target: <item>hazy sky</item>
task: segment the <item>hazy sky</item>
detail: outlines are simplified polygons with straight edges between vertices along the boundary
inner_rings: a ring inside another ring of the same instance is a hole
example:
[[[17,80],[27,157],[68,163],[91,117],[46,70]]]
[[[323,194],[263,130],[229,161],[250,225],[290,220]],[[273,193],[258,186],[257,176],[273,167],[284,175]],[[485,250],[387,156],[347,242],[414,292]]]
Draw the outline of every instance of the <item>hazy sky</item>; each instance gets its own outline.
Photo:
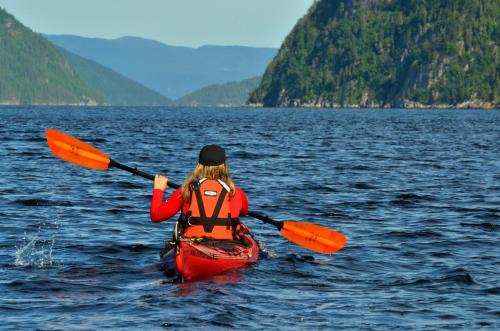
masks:
[[[49,34],[73,34],[92,37],[113,38],[129,35],[157,40],[168,44],[197,47],[206,44],[278,47],[299,18],[306,13],[313,0],[0,0],[0,5],[34,31]]]

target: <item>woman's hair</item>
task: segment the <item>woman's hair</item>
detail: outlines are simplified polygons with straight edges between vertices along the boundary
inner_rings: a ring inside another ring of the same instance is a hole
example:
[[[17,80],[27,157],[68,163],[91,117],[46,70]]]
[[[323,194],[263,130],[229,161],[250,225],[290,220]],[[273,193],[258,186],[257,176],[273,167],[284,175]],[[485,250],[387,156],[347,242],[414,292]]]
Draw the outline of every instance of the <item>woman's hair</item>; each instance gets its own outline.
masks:
[[[214,166],[208,166],[198,163],[191,174],[184,182],[182,186],[182,197],[185,202],[189,202],[191,199],[191,184],[204,178],[208,179],[212,179],[216,180],[219,179],[225,182],[229,186],[230,190],[230,197],[233,197],[235,194],[235,186],[233,181],[229,173],[228,166],[224,163],[220,165]]]

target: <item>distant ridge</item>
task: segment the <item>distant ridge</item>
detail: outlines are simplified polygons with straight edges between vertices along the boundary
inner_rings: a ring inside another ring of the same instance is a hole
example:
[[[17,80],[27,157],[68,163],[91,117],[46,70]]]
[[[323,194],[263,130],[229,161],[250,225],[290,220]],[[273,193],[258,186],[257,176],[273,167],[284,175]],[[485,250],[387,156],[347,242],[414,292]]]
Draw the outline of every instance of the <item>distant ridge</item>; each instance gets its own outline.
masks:
[[[109,105],[118,106],[165,106],[171,103],[171,100],[156,92],[151,90],[136,82],[112,70],[101,65],[94,61],[83,58],[63,49],[60,49],[62,53],[70,63],[77,73],[80,78],[89,86],[100,93],[103,97],[103,102]]]
[[[151,40],[135,37],[126,37],[115,39],[88,38],[69,35],[45,35],[49,40],[58,46],[80,56],[94,61],[140,83],[145,86],[171,99],[176,99],[208,85],[239,81],[262,75],[266,67],[276,54],[278,49],[268,48],[258,48],[238,46],[203,46],[199,48],[193,48],[167,45]]]
[[[102,102],[102,97],[78,78],[77,74],[58,49],[43,37],[33,32],[0,7],[0,104],[47,104],[52,105],[61,104],[94,105]]]
[[[257,88],[262,78],[263,77],[259,76],[238,82],[231,82],[224,84],[216,84],[207,86],[178,99],[174,101],[174,105],[195,107],[200,106],[226,107],[237,106],[243,106],[246,102],[251,92]]]
[[[307,15],[300,19],[281,47],[279,53],[268,67],[259,88],[253,92],[249,100],[250,104],[270,106],[348,107],[417,107],[496,108],[500,102],[500,0],[455,0],[445,1],[423,0],[319,0],[314,3]]]

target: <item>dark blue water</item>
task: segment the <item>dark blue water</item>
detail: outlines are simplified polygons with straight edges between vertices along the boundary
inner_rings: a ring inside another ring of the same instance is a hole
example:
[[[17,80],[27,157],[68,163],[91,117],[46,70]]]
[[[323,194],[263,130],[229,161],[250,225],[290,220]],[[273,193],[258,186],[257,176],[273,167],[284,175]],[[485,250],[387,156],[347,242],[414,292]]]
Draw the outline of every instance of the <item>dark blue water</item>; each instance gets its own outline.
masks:
[[[0,303],[1,329],[191,329],[339,329],[354,330],[375,329],[498,329],[500,325],[500,111],[322,110],[88,108],[0,107]],[[202,282],[180,283],[165,276],[158,267],[160,249],[169,237],[173,223],[150,224],[148,212],[152,183],[118,170],[103,172],[79,168],[54,157],[45,145],[44,132],[49,127],[65,131],[102,149],[114,159],[147,172],[167,174],[174,182],[181,182],[193,167],[200,147],[213,142],[226,146],[230,167],[237,183],[247,191],[252,209],[281,220],[288,219],[312,222],[341,231],[350,239],[345,249],[333,255],[314,254],[287,241],[273,228],[252,219],[245,220],[265,248],[263,258],[254,267]]]

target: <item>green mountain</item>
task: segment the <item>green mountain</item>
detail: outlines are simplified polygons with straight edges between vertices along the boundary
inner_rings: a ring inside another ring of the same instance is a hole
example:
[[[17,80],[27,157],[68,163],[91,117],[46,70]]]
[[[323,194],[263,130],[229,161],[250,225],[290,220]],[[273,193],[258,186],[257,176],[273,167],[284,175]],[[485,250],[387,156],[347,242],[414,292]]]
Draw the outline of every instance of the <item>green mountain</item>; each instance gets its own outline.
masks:
[[[84,82],[102,95],[105,103],[110,105],[119,106],[162,106],[170,104],[171,100],[118,73],[95,62],[84,58],[62,49],[59,49],[75,70],[78,75]]]
[[[101,97],[78,78],[71,66],[58,49],[43,37],[33,32],[0,7],[0,104],[95,104],[102,101]]]
[[[216,84],[207,86],[178,99],[175,102],[176,105],[185,106],[241,106],[245,104],[249,97],[250,93],[258,87],[262,77],[260,76],[237,82],[232,82],[220,85]]]
[[[497,107],[500,102],[500,0],[452,0],[446,1],[424,0],[319,0],[313,4],[307,15],[300,19],[283,44],[278,54],[266,70],[261,85],[254,91],[249,99],[250,104],[273,106],[356,107],[466,107],[489,108]]]

